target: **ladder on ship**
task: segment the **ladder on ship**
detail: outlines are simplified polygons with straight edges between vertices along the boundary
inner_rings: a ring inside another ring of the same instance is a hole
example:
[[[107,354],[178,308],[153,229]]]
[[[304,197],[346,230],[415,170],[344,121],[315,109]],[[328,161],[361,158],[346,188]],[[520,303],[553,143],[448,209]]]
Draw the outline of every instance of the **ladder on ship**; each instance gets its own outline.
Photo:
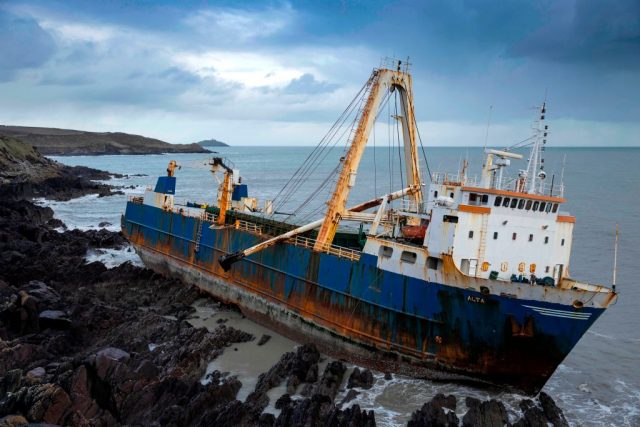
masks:
[[[478,271],[482,271],[482,266],[485,260],[486,246],[487,234],[489,215],[487,214],[483,214],[482,217],[479,246],[478,253],[478,267],[480,267],[476,269],[476,276],[478,275]]]
[[[198,225],[195,242],[195,247],[194,252],[199,252],[201,236],[202,236],[202,231],[204,219],[200,219],[199,221],[198,219]]]

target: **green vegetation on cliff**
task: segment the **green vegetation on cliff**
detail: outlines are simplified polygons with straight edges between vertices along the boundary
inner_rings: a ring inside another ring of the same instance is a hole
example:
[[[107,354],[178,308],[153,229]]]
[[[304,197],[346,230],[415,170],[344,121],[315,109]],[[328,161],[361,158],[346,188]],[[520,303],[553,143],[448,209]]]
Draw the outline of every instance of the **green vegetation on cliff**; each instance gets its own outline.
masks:
[[[6,136],[16,138],[34,146],[39,152],[45,155],[95,155],[118,154],[149,154],[172,153],[205,153],[210,151],[197,144],[171,144],[160,140],[132,134],[105,132],[90,132],[64,129],[16,126],[0,126],[0,136]]]

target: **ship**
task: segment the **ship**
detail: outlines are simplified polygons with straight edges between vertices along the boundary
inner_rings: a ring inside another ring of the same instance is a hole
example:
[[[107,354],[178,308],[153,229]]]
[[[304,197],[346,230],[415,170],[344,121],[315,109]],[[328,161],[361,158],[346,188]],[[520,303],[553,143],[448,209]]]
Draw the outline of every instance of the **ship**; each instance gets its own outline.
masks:
[[[354,121],[343,156],[339,159],[328,200],[320,217],[305,224],[296,224],[276,213],[272,201],[258,204],[229,158],[215,157],[208,163],[219,184],[214,204],[178,203],[175,198],[177,162],[171,161],[165,175],[141,195],[129,197],[120,228],[146,266],[160,273],[175,276],[222,301],[236,305],[249,318],[301,343],[313,343],[327,355],[387,372],[440,381],[457,381],[502,386],[533,395],[539,391],[589,328],[618,297],[614,287],[588,283],[570,277],[569,268],[575,217],[564,211],[564,185],[547,178],[543,159],[548,130],[545,103],[537,111],[528,160],[513,149],[484,148],[482,173],[476,178],[466,172],[467,163],[455,173],[429,173],[429,183],[424,182],[417,140],[423,148],[415,118],[412,79],[407,65],[376,67],[358,95],[359,103],[353,103]],[[391,95],[399,99],[400,111],[393,116],[400,128],[404,179],[402,188],[349,207],[349,195],[355,184],[359,164],[382,105]],[[517,159],[527,163],[512,178],[506,169]],[[346,222],[360,224],[357,232],[341,227]]]

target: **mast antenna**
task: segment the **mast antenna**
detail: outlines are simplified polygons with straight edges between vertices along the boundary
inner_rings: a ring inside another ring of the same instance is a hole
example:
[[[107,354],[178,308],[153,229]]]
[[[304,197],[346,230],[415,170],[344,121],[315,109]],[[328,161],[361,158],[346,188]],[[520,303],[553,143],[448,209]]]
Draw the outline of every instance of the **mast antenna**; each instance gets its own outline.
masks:
[[[614,247],[614,264],[613,268],[612,287],[613,291],[617,290],[616,289],[617,264],[618,241],[619,239],[619,227],[617,222],[616,224],[615,240]]]
[[[483,154],[485,150],[486,151],[488,140],[489,131],[492,113],[492,105],[490,105],[489,108],[489,110],[487,122],[485,137],[483,149]],[[485,166],[484,164],[483,167]]]

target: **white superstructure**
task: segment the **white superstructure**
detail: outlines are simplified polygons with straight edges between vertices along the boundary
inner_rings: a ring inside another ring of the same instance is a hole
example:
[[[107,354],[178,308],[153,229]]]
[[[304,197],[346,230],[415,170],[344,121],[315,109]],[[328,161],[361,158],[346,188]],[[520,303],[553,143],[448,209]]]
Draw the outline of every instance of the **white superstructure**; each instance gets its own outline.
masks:
[[[559,284],[568,274],[573,228],[575,218],[562,210],[564,188],[562,184],[547,183],[543,155],[548,129],[544,122],[546,107],[543,103],[539,118],[534,122],[530,153],[526,168],[519,170],[515,178],[509,178],[503,173],[513,160],[520,160],[524,156],[507,150],[486,149],[482,174],[479,179],[466,177],[466,162],[462,172],[455,174],[433,174],[431,183],[425,196],[425,203],[420,206],[405,206],[401,209],[386,212],[386,228],[380,233],[376,222],[372,228],[364,252],[379,256],[382,263],[399,264],[396,268],[381,266],[381,268],[401,272],[413,269],[410,257],[426,258],[417,265],[429,265],[429,257],[433,272],[426,271],[429,277],[438,271],[437,263],[446,257],[452,260],[457,270],[469,277],[502,281],[541,282],[548,285]],[[414,248],[400,248],[400,254],[392,255],[394,244],[386,238],[394,236],[401,237],[404,231],[402,224],[416,224],[416,217],[422,225],[424,236],[419,239],[422,249],[418,250],[415,238],[411,239]],[[409,276],[423,277],[426,272],[416,271]],[[377,217],[382,217],[386,205],[382,205]]]

